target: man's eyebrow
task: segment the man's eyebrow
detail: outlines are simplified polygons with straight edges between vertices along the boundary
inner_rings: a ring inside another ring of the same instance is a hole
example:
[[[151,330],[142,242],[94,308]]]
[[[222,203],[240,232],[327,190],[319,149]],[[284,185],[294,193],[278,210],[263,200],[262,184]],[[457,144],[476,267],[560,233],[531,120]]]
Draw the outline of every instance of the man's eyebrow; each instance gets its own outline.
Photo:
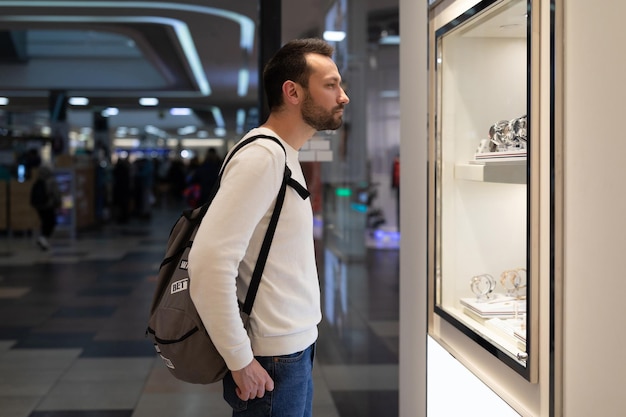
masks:
[[[336,75],[330,75],[326,77],[327,82],[328,81],[331,81],[339,83],[341,83],[341,77]]]

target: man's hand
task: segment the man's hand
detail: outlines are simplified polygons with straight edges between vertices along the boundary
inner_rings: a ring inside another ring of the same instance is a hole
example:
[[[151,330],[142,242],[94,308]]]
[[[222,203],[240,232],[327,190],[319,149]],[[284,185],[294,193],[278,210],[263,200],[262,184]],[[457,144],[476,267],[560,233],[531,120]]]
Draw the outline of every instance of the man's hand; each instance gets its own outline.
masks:
[[[256,398],[262,398],[265,394],[266,391],[273,391],[274,387],[274,382],[264,368],[259,363],[256,359],[254,359],[250,364],[238,371],[231,371],[234,382],[237,386],[236,393],[241,400],[246,401]]]

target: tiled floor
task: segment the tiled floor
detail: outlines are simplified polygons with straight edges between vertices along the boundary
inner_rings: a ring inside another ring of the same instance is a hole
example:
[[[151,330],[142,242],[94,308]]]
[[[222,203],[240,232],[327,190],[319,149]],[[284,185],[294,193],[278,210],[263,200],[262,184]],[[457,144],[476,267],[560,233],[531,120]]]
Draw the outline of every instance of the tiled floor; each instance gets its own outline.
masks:
[[[158,209],[150,221],[135,220],[125,225],[109,225],[97,231],[81,232],[73,239],[56,236],[51,252],[41,252],[30,236],[0,236],[0,405],[0,417],[230,417],[228,406],[221,398],[221,385],[197,386],[176,381],[156,356],[144,333],[157,270],[169,230],[180,210]],[[368,250],[364,261],[343,262],[319,241],[319,265],[323,296],[324,320],[321,325],[314,373],[315,385],[314,417],[393,417],[398,415],[398,250]]]

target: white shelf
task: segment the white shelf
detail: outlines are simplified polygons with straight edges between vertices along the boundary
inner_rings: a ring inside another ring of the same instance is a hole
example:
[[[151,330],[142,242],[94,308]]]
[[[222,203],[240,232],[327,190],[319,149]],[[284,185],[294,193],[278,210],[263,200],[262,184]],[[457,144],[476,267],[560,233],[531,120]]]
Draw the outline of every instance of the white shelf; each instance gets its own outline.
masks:
[[[484,182],[507,183],[516,184],[526,184],[527,180],[527,160],[519,158],[511,160],[493,162],[473,161],[467,163],[455,165],[455,178],[457,179]]]

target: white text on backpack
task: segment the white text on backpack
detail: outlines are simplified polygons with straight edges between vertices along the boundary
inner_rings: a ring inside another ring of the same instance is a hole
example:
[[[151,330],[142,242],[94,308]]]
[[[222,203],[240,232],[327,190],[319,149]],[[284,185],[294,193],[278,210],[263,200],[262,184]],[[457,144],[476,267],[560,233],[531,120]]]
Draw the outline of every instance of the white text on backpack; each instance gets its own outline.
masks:
[[[171,285],[171,294],[177,293],[188,289],[188,283],[189,279],[185,277],[185,279],[174,282]]]

